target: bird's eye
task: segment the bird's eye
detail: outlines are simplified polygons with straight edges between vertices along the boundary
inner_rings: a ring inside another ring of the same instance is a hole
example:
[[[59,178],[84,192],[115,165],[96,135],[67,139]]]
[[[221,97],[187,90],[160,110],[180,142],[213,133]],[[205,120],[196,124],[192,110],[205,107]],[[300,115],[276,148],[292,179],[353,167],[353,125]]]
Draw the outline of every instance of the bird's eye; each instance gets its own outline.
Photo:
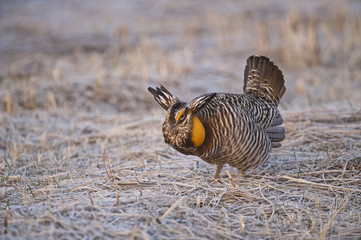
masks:
[[[185,113],[184,115],[185,109],[184,109],[182,110],[178,113],[178,114],[176,118],[177,121],[183,121],[185,118]]]

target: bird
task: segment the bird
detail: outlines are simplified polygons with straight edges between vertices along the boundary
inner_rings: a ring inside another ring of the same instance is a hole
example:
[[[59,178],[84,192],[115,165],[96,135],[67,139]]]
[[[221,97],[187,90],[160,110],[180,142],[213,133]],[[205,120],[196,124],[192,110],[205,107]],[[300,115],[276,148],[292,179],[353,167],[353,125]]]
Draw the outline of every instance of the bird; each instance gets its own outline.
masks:
[[[241,175],[250,169],[256,168],[267,161],[273,148],[281,147],[281,143],[285,138],[285,130],[282,125],[283,119],[278,107],[280,101],[286,90],[284,78],[282,72],[267,56],[253,55],[248,58],[244,73],[244,82],[243,93],[208,93],[195,98],[189,103],[182,101],[172,94],[162,85],[155,88],[149,87],[148,91],[153,95],[155,100],[166,112],[166,118],[162,127],[163,136],[166,143],[179,152],[186,155],[194,155],[209,163],[217,166],[213,177],[217,180],[224,164],[227,164],[238,169]]]

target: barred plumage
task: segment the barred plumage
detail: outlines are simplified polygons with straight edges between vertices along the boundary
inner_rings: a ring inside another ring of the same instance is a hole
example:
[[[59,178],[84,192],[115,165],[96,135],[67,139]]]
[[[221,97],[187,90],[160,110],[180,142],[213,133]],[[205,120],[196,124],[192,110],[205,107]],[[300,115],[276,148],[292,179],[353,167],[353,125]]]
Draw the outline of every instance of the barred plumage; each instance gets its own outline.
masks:
[[[173,96],[167,89],[162,86],[156,89],[148,88],[156,100],[167,112],[167,116],[163,126],[163,135],[166,143],[170,145],[175,149],[184,154],[197,156],[209,163],[217,165],[217,169],[214,178],[218,177],[223,165],[227,163],[243,172],[247,170],[258,166],[267,160],[272,148],[281,147],[280,143],[285,137],[285,132],[282,126],[283,120],[277,107],[281,98],[286,90],[282,73],[266,56],[252,56],[248,58],[245,70],[244,89],[244,94],[222,93],[213,93],[200,96],[188,104]]]

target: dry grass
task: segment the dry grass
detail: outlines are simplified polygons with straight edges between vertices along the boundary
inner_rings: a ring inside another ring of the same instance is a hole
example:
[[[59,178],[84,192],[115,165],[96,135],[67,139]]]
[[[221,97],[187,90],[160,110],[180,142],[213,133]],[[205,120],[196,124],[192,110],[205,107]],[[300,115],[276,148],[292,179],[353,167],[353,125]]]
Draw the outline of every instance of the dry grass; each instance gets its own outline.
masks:
[[[361,237],[361,113],[359,90],[361,86],[361,48],[358,40],[361,33],[361,21],[357,9],[359,2],[347,1],[343,5],[311,1],[301,5],[280,1],[271,3],[244,1],[241,5],[231,1],[203,5],[195,1],[177,1],[120,3],[110,1],[104,4],[92,1],[72,15],[78,1],[69,1],[60,7],[55,3],[0,3],[0,21],[0,64],[0,234],[6,239],[18,238],[41,239],[55,238],[78,239],[82,238],[167,239],[357,239]],[[287,91],[282,103],[287,137],[282,147],[274,151],[270,160],[261,167],[240,178],[236,169],[225,167],[218,182],[211,177],[215,168],[194,157],[181,155],[163,143],[161,128],[164,113],[145,90],[150,85],[165,84],[178,95],[188,100],[205,92],[218,91],[240,92],[245,58],[254,53],[266,54],[276,61],[286,76]]]
[[[342,238],[355,238],[360,235],[361,158],[360,153],[361,146],[360,111],[345,110],[336,121],[334,113],[318,111],[316,115],[311,112],[286,112],[288,138],[281,150],[274,152],[272,159],[261,168],[239,179],[235,169],[226,168],[232,174],[224,173],[219,182],[213,180],[210,174],[214,168],[192,157],[184,157],[164,145],[159,127],[161,123],[158,116],[148,117],[135,116],[130,119],[114,116],[110,119],[104,116],[96,117],[91,116],[72,119],[67,125],[76,127],[66,136],[62,134],[61,124],[44,136],[41,128],[34,127],[28,135],[39,135],[38,140],[25,142],[18,147],[15,143],[8,148],[8,155],[3,156],[2,199],[4,224],[0,228],[10,236],[55,237],[80,238],[88,236],[98,237],[181,238],[232,238],[236,237],[259,238],[271,237],[276,238],[302,237],[311,238],[327,237]],[[3,115],[6,129],[12,129],[11,117]],[[23,128],[28,122],[17,121],[17,128]],[[103,161],[103,148],[107,153],[109,161]],[[41,137],[46,138],[42,147]]]

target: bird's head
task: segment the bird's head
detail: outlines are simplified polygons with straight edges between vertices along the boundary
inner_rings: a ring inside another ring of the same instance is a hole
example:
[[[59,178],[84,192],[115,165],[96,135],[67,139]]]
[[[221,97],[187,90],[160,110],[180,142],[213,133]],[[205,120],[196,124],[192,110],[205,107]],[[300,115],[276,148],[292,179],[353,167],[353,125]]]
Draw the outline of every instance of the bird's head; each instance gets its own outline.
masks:
[[[205,107],[213,98],[217,94],[207,94],[197,98],[188,104],[179,100],[179,99],[173,96],[168,90],[162,86],[155,89],[151,88],[147,88],[153,95],[157,102],[167,111],[165,120],[163,124],[163,134],[165,142],[180,152],[187,154],[191,154],[194,150],[202,145],[206,137],[206,132],[204,126],[199,117],[199,111]]]

